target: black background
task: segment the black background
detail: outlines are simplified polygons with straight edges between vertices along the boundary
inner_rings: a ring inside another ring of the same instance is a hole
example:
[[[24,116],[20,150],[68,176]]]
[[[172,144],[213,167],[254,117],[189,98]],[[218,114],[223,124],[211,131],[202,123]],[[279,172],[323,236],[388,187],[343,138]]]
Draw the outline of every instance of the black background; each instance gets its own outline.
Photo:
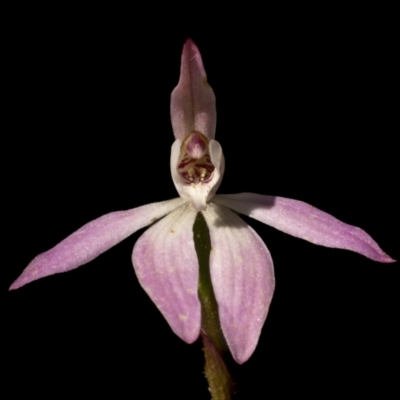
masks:
[[[185,38],[190,37],[198,44],[217,102],[218,119],[216,139],[223,145],[227,168],[219,193],[255,192],[303,200],[367,231],[391,257],[399,259],[398,232],[398,152],[395,137],[398,132],[398,65],[395,57],[394,26],[389,9],[330,13],[321,11],[272,14],[260,24],[247,17],[211,32],[208,20],[188,25],[147,23],[136,15],[130,22],[122,10],[109,16],[108,10],[92,10],[88,13],[34,9],[15,12],[5,39],[5,138],[3,144],[4,250],[5,258],[1,272],[4,391],[58,397],[57,393],[96,395],[107,393],[113,398],[141,398],[208,399],[207,386],[202,372],[203,358],[200,344],[188,345],[175,336],[138,283],[131,264],[131,250],[142,230],[90,263],[71,272],[43,279],[11,293],[6,290],[35,255],[50,248],[83,224],[110,211],[127,209],[177,196],[170,176],[169,159],[173,137],[169,115],[169,97],[179,78],[180,56]],[[399,264],[380,264],[353,253],[319,247],[288,236],[258,222],[245,219],[256,229],[272,253],[278,286],[257,349],[249,361],[234,370],[239,398],[281,398],[297,393],[319,398],[325,393],[394,393],[399,349]]]

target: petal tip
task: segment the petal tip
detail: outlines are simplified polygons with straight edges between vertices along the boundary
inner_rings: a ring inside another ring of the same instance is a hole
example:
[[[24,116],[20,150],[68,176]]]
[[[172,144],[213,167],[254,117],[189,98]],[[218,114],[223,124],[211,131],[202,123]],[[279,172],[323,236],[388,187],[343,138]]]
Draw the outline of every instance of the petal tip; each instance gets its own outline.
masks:
[[[250,355],[243,357],[245,356],[239,355],[232,355],[236,363],[240,365],[246,362],[250,358],[251,354]]]
[[[36,280],[28,277],[30,276],[23,272],[10,286],[8,290],[10,291],[18,289],[23,286],[24,286],[34,280]]]
[[[397,262],[397,260],[392,258],[382,250],[376,242],[371,238],[373,245],[371,248],[367,249],[369,251],[361,251],[358,249],[355,250],[350,248],[349,251],[354,251],[374,261],[387,264],[389,263],[393,263]],[[365,231],[363,231],[365,234],[369,236]]]
[[[10,286],[8,290],[10,291],[18,289],[34,281],[42,278],[52,274],[46,274],[41,271],[37,272],[39,271],[37,269],[33,269],[28,266],[21,274]]]
[[[200,332],[200,326],[198,329],[189,334],[187,334],[183,336],[181,336],[181,339],[188,344],[192,344],[193,343],[198,339]]]
[[[202,59],[201,54],[197,46],[192,39],[188,38],[185,42],[183,48],[182,54],[181,71],[181,75],[185,80],[187,72],[188,74],[191,69],[190,75],[195,74],[195,71],[202,76],[206,82],[206,74],[203,63]],[[194,68],[191,64],[194,60],[195,66]]]
[[[397,261],[397,260],[390,257],[389,255],[385,254],[385,255],[384,259],[380,262],[387,263],[396,263]]]
[[[187,38],[184,44],[184,46],[193,46],[197,48],[196,44],[194,42],[191,38]]]
[[[197,46],[194,41],[190,38],[187,38],[184,44],[183,52],[188,51],[189,51],[196,54],[200,54],[199,50]]]

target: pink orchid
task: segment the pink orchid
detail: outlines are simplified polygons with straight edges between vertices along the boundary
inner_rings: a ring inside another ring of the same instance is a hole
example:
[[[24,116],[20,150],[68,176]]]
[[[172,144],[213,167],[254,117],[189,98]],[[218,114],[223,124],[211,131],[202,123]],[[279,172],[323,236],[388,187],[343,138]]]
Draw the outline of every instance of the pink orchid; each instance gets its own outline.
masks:
[[[359,228],[343,223],[332,216],[301,201],[278,197],[247,193],[228,195],[215,195],[224,174],[224,158],[220,144],[214,140],[216,120],[215,95],[208,83],[200,54],[195,44],[189,39],[183,47],[180,81],[171,96],[171,117],[175,139],[171,151],[171,172],[173,181],[180,197],[172,200],[146,205],[129,210],[109,213],[85,225],[48,251],[36,256],[9,289],[15,289],[42,277],[71,270],[91,261],[141,228],[153,224],[138,240],[133,248],[132,260],[139,282],[159,309],[175,333],[184,341],[191,344],[198,338],[201,327],[201,308],[198,296],[199,267],[193,237],[193,225],[198,212],[202,213],[209,229],[212,247],[210,255],[210,269],[213,287],[218,305],[221,327],[234,359],[239,363],[245,362],[254,351],[272,299],[275,283],[272,259],[266,246],[256,232],[231,210],[249,216],[284,232],[319,245],[355,251],[375,261],[388,263],[393,261],[366,232]]]

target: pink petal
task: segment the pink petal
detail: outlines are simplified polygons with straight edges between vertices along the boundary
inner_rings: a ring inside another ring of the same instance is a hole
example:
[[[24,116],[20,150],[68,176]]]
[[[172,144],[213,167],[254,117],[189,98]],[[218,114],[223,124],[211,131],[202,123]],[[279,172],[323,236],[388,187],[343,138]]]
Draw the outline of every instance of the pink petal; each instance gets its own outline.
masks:
[[[39,255],[31,261],[16,281],[10,286],[10,290],[19,288],[32,281],[54,274],[69,271],[89,262],[118,243],[138,230],[152,223],[178,207],[185,201],[178,198],[172,200],[150,204],[125,211],[118,211],[107,214],[86,224],[59,243],[50,250]]]
[[[200,330],[201,312],[200,303],[198,297],[198,276],[199,272],[197,256],[195,250],[193,238],[193,228],[196,212],[189,204],[185,204],[148,229],[139,239],[134,246],[132,260],[139,282],[163,315],[176,335],[186,342],[191,343],[197,339]]]
[[[211,140],[215,135],[216,115],[215,96],[211,87],[209,86],[200,53],[194,42],[189,39],[185,43],[182,54],[180,79],[178,84],[173,91],[171,95],[171,117],[174,134],[176,139],[182,139],[194,130],[199,131]]]
[[[275,284],[273,264],[269,251],[257,233],[235,214],[226,208],[213,204],[209,204],[207,210],[203,213],[209,228],[212,248],[210,255],[210,269],[213,287],[218,305],[221,324],[222,329],[234,359],[239,363],[245,362],[252,354],[257,344],[261,330],[265,321],[272,298]]]
[[[238,212],[249,216],[284,232],[312,243],[329,247],[351,250],[379,262],[394,262],[365,231],[357,227],[342,222],[329,214],[301,201],[278,197],[247,193],[229,195],[219,195],[212,198],[216,203],[221,204]]]

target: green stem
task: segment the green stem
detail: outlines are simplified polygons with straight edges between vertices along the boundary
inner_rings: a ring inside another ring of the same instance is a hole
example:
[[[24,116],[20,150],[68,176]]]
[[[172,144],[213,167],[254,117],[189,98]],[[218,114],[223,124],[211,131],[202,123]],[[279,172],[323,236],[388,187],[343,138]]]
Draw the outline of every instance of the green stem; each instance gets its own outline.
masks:
[[[228,354],[228,348],[220,326],[218,307],[212,287],[209,264],[211,245],[209,230],[202,214],[198,212],[193,228],[195,246],[199,262],[199,296],[201,304],[202,316],[202,330],[201,334],[203,341],[205,360],[205,374],[209,385],[209,389],[213,400],[230,400],[233,392],[233,381],[224,360],[224,354]]]
[[[213,400],[230,400],[233,393],[233,382],[228,369],[224,361],[222,353],[218,349],[206,333],[202,332],[205,360],[205,375],[209,385],[209,389]]]

